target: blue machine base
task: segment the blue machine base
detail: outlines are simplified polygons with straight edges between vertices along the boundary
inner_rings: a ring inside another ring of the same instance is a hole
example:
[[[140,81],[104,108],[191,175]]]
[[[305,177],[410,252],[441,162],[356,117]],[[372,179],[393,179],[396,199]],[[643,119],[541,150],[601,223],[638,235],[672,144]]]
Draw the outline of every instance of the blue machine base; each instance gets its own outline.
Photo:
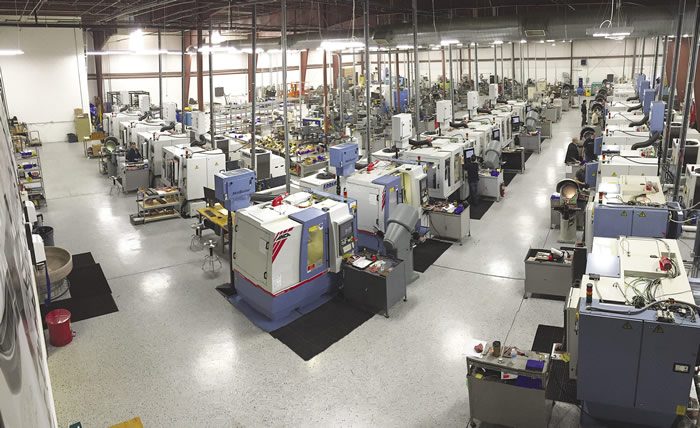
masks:
[[[358,248],[362,249],[363,248],[376,252],[382,255],[386,254],[382,239],[375,235],[364,232],[358,232]]]
[[[633,409],[599,403],[584,401],[582,405],[584,411],[581,412],[580,423],[580,427],[591,428],[603,428],[609,426],[609,422],[625,423],[640,427],[671,427],[676,418],[676,415],[670,414],[665,414],[637,409]]]
[[[338,274],[328,273],[323,275],[287,292],[276,296],[272,296],[251,283],[240,274],[234,272],[235,287],[238,294],[228,298],[229,302],[242,312],[251,322],[263,330],[269,332],[287,325],[301,316],[314,310],[334,297],[338,291],[341,278]]]

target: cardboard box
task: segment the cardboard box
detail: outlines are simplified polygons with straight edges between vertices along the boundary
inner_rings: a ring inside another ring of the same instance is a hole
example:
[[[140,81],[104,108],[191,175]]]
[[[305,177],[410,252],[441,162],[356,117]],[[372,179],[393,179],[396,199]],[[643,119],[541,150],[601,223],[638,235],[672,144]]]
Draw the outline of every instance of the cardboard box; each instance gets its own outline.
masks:
[[[81,108],[75,108],[74,110],[74,114],[75,116],[79,116],[83,114],[83,109]]]
[[[101,143],[93,143],[91,147],[92,147],[92,155],[95,156],[99,154],[100,153],[103,146],[103,144]]]

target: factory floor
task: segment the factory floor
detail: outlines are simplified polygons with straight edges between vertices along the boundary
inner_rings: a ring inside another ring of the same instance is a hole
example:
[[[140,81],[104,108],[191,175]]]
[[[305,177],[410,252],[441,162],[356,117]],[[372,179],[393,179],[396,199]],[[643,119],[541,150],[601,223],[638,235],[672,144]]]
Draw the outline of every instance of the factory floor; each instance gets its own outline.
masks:
[[[551,243],[549,196],[564,173],[563,161],[567,143],[579,133],[580,113],[572,109],[553,128],[554,138],[544,141],[542,153],[530,157],[524,174],[518,175],[506,189],[505,198],[492,206],[482,220],[471,222],[471,236],[462,246],[454,245],[408,289],[408,301],[392,308],[391,319],[377,315],[307,363],[271,335],[258,329],[213,288],[228,281],[227,261],[217,277],[207,276],[200,268],[205,253],[189,251],[192,219],[177,219],[138,226],[131,225],[128,216],[136,210],[135,194],[110,196],[110,181],[97,172],[97,161],[83,158],[79,144],[52,143],[41,148],[49,207],[43,209],[45,224],[55,228],[55,244],[76,253],[90,252],[102,267],[112,289],[119,312],[74,323],[75,340],[65,348],[49,347],[49,366],[59,424],[62,428],[80,420],[84,427],[104,427],[139,416],[146,427],[317,426],[466,427],[469,417],[465,356],[470,339],[497,340],[529,350],[538,324],[563,326],[562,301],[536,298],[523,299],[524,257],[529,248]],[[574,405],[556,404],[550,427],[578,426],[579,410]]]

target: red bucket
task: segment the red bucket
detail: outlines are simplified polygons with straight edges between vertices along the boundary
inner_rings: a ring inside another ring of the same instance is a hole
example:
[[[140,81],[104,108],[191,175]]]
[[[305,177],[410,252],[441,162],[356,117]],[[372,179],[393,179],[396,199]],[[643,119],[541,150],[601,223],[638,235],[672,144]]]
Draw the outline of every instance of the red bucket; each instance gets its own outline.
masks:
[[[51,345],[58,347],[67,345],[72,341],[73,335],[70,325],[71,314],[68,310],[62,309],[57,309],[48,313],[45,318],[48,328],[49,338]]]

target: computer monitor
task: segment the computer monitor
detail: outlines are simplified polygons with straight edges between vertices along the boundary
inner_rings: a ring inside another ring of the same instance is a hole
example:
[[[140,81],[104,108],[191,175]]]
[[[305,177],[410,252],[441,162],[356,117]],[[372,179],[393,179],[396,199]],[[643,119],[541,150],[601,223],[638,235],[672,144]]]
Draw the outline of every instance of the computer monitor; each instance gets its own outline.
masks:
[[[464,158],[467,159],[471,158],[472,155],[474,155],[474,150],[473,148],[471,149],[466,149],[464,152]]]
[[[215,190],[207,187],[203,187],[204,194],[207,205],[208,206],[214,206],[218,200],[215,195]]]
[[[494,130],[492,134],[492,139],[495,140],[500,140],[500,130]]]
[[[531,106],[528,105],[524,108],[526,109],[526,113],[531,111]]]
[[[512,124],[516,124],[520,122],[519,116],[513,116],[512,119]]]

